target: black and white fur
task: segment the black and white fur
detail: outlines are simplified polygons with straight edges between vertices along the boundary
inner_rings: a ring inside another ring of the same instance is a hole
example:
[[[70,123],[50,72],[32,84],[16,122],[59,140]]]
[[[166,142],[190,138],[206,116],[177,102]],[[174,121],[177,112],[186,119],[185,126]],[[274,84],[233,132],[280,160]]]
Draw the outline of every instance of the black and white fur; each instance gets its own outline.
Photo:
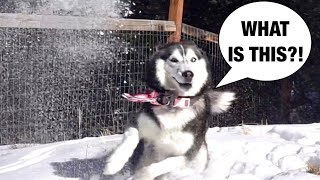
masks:
[[[225,112],[229,107],[234,99],[234,93],[213,91],[211,85],[211,69],[206,55],[192,42],[183,42],[167,44],[159,47],[148,63],[146,78],[148,86],[160,93],[170,93],[176,97],[191,97],[191,106],[188,108],[178,108],[166,105],[160,106],[152,106],[148,103],[144,103],[142,110],[139,112],[135,121],[124,133],[122,142],[108,159],[104,171],[105,175],[114,174],[122,169],[131,156],[135,158],[135,165],[133,179],[145,180],[160,179],[172,179],[172,176],[187,172],[186,170],[191,170],[196,173],[204,170],[208,162],[208,152],[205,137],[208,128],[207,121],[215,114]]]

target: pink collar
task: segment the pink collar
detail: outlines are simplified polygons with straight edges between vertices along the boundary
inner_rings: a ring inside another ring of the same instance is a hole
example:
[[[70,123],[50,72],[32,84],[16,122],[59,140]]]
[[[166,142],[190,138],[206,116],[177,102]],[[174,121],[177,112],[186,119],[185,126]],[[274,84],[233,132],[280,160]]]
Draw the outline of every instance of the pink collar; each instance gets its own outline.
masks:
[[[164,105],[163,104],[158,103],[157,98],[159,95],[159,93],[154,91],[152,91],[152,92],[144,94],[140,94],[132,95],[127,93],[123,93],[122,96],[124,98],[128,100],[128,101],[135,102],[139,102],[141,103],[148,102],[153,105],[158,106]],[[190,107],[190,98],[187,98],[181,97],[175,99],[173,107],[187,108]]]

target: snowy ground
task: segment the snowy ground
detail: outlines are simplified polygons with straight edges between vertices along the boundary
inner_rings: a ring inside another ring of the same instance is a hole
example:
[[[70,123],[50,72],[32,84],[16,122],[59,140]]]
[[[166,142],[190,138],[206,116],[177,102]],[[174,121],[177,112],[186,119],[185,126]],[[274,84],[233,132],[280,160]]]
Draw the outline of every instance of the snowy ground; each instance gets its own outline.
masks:
[[[306,171],[307,163],[316,166],[320,166],[320,124],[310,124],[308,125],[281,125],[233,127],[215,128],[210,129],[207,136],[211,159],[208,169],[203,173],[185,179],[210,179],[221,180],[225,179],[240,180],[258,180],[262,179],[275,180],[319,180],[320,176],[308,173]],[[121,135],[114,135],[114,136],[91,138],[41,145],[16,145],[0,146],[0,179],[22,180],[81,179],[90,179],[94,174],[94,177],[101,173],[107,153],[121,140]],[[101,179],[124,179],[125,170],[123,174],[118,174],[116,178],[110,177],[105,177]]]

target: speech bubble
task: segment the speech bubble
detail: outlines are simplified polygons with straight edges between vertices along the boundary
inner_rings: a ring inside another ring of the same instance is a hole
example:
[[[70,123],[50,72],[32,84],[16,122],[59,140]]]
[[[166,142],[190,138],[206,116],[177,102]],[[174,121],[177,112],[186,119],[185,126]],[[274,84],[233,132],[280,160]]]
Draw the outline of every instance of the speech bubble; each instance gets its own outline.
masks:
[[[256,2],[242,6],[229,15],[223,24],[219,34],[219,43],[221,52],[226,61],[232,68],[225,76],[217,86],[218,87],[247,78],[262,81],[269,81],[278,80],[289,76],[301,68],[308,58],[311,48],[311,37],[310,32],[305,22],[296,12],[285,6],[277,3],[269,2]]]

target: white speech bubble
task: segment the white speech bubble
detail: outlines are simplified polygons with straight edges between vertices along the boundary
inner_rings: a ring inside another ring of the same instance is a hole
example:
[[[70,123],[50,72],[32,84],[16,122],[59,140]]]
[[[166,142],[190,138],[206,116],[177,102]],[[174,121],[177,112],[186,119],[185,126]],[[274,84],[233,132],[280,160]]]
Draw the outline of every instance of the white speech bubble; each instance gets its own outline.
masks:
[[[298,70],[304,64],[308,57],[311,49],[311,37],[309,29],[303,19],[295,12],[289,8],[280,4],[269,2],[256,2],[242,6],[229,15],[223,24],[219,36],[219,43],[222,55],[231,67],[231,69],[216,87],[218,87],[246,78],[263,81],[269,81],[278,80],[289,76]],[[247,27],[249,20],[253,25],[256,20],[256,27],[264,27],[268,31],[262,30],[261,31],[260,37],[258,33],[259,28],[251,32],[256,32],[255,35],[249,33],[245,36],[242,25],[242,21],[244,21],[244,27]],[[229,55],[229,47],[242,47],[243,61],[237,62],[233,58],[240,58],[235,54]],[[275,57],[269,59],[269,62],[266,61],[265,56],[256,55],[255,62],[253,62],[253,52],[266,52],[267,47],[269,47],[269,57]],[[258,50],[250,50],[249,47],[261,47],[262,51]],[[297,51],[293,57],[293,48],[289,49],[291,47],[295,47]],[[283,53],[286,55],[287,59],[283,62]],[[299,51],[300,46],[302,49],[302,55]],[[229,61],[229,57],[233,57],[232,61]],[[273,47],[276,53],[272,54]],[[284,47],[287,51],[283,51]],[[282,54],[278,52],[279,50]]]

